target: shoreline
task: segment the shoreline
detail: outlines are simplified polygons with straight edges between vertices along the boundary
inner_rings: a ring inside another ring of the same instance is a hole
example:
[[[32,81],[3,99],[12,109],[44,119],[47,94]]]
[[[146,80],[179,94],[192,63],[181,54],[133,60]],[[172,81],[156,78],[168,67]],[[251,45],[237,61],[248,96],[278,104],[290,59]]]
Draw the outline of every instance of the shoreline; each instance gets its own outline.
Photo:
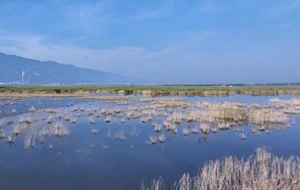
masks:
[[[149,87],[145,86],[130,87],[126,86],[118,86],[114,87],[0,87],[0,99],[7,98],[28,98],[51,97],[63,97],[83,97],[88,96],[92,94],[136,95],[155,96],[193,96],[206,97],[210,96],[221,97],[225,97],[237,95],[262,96],[292,95],[300,95],[300,87],[184,87],[178,86],[174,87],[152,86]]]

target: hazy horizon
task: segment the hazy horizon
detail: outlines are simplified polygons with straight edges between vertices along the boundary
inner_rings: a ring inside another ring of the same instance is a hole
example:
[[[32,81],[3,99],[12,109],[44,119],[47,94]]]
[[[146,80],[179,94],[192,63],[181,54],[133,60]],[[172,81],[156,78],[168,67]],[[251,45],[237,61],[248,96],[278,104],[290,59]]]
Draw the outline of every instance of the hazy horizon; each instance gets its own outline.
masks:
[[[25,1],[0,1],[0,52],[45,61],[49,60],[96,70],[100,70],[159,83],[183,83],[187,84],[222,83],[266,83],[299,82],[298,71],[300,67],[299,61],[300,39],[299,25],[300,15],[300,0],[267,0],[263,1],[255,0],[236,0],[229,2],[215,0],[181,1],[177,0],[157,1],[132,1],[128,2],[111,0],[103,1],[67,1],[63,0]]]

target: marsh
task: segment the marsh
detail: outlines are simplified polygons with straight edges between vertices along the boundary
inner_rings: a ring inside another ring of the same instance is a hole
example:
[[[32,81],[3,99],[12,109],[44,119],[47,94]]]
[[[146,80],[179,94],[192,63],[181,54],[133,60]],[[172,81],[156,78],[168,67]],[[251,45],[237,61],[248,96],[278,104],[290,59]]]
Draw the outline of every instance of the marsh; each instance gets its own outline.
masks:
[[[91,94],[91,99],[84,99],[77,97],[51,98],[12,99],[8,98],[1,100],[1,113],[0,126],[1,132],[0,149],[1,153],[0,162],[0,189],[7,189],[61,189],[105,189],[109,190],[120,189],[140,189],[141,183],[150,185],[153,180],[162,178],[166,187],[179,180],[184,173],[195,177],[201,168],[210,161],[221,160],[231,155],[239,159],[246,159],[253,154],[257,148],[265,148],[278,157],[300,156],[300,138],[298,108],[298,97],[287,95],[273,97],[269,96],[252,96],[240,95],[225,97],[202,97],[168,96],[152,97],[131,95],[127,96],[118,95],[112,96],[95,95]]]

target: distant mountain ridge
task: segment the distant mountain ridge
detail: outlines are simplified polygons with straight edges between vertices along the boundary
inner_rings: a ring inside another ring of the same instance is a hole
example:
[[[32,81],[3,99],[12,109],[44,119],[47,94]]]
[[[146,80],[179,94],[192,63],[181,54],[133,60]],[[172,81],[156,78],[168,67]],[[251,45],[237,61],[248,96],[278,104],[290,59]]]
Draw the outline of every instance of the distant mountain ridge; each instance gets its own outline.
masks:
[[[30,84],[34,85],[53,84],[69,85],[82,84],[99,85],[122,84],[126,84],[136,82],[135,80],[128,77],[125,77],[107,72],[81,68],[71,65],[67,65],[59,63],[52,61],[40,61],[32,59],[24,58],[19,56],[13,55],[8,55],[0,52],[0,83],[5,83]]]

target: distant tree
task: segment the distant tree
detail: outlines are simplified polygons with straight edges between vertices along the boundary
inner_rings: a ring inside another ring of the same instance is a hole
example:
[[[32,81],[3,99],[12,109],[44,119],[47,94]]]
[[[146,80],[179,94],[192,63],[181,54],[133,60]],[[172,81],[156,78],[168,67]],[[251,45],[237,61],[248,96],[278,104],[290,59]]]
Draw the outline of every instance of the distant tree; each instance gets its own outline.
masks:
[[[55,89],[55,93],[60,94],[61,93],[61,89]]]

